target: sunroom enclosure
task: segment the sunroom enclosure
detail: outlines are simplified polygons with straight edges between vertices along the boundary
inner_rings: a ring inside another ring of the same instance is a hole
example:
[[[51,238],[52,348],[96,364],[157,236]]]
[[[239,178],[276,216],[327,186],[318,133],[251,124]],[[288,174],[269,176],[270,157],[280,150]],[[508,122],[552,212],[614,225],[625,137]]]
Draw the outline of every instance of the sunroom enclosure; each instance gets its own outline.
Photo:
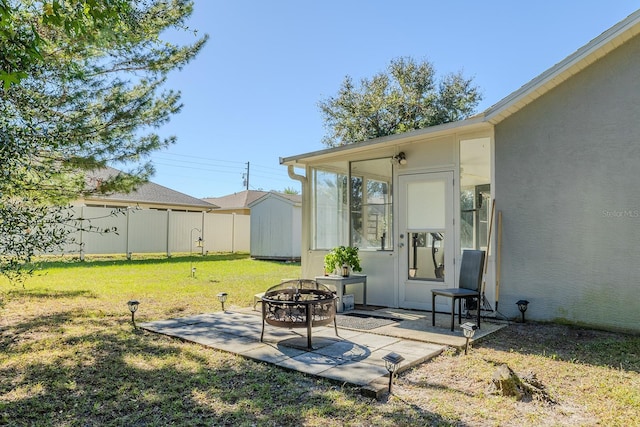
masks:
[[[323,257],[331,248],[342,245],[359,247],[364,272],[368,277],[368,304],[430,310],[430,288],[457,287],[457,264],[464,249],[486,249],[491,228],[492,192],[492,136],[476,135],[470,138],[450,137],[399,147],[385,146],[380,149],[350,153],[348,149],[337,150],[335,155],[324,155],[307,163],[305,191],[306,210],[304,231],[309,251],[303,255],[303,273],[310,277],[323,274]],[[494,293],[493,267],[494,259],[490,250],[487,274],[485,278],[487,302],[490,306]],[[362,301],[362,295],[355,293],[356,302]],[[401,162],[399,153],[405,155]]]
[[[392,223],[392,201],[391,197],[392,179],[392,166],[389,159],[375,159],[361,161],[343,162],[312,168],[313,244],[311,250],[327,250],[340,245],[348,245],[357,247],[361,250],[391,250],[393,246],[391,229]]]

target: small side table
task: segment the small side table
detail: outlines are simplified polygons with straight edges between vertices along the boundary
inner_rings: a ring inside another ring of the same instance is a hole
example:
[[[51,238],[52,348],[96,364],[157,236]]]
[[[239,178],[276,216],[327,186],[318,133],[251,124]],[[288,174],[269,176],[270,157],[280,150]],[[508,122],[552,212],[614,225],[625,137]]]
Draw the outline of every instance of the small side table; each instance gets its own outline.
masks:
[[[367,279],[367,275],[352,274],[347,277],[331,275],[327,276],[319,276],[315,277],[316,282],[325,285],[329,285],[335,287],[338,300],[338,312],[343,312],[343,303],[342,299],[347,285],[363,284],[363,305],[367,305],[366,299],[367,291],[366,293]]]

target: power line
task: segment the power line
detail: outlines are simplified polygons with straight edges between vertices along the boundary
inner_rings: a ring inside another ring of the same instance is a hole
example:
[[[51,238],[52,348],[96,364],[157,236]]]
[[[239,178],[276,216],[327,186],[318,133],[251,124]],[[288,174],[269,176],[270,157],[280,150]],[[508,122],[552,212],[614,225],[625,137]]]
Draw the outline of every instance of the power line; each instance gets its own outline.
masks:
[[[233,171],[216,170],[209,168],[200,168],[191,166],[170,164],[156,161],[155,164],[169,167],[185,169],[201,171],[207,172],[213,174],[221,173],[226,174],[236,174],[241,175],[241,170]],[[263,178],[269,180],[285,182],[292,181],[288,178],[283,176],[268,176],[252,173],[252,177],[258,177]],[[243,182],[243,186],[247,187],[246,186],[246,182]],[[245,179],[244,174],[242,174],[243,179]]]
[[[252,167],[257,167],[263,169],[276,170],[280,171],[282,170],[286,170],[283,166],[277,167],[273,167],[265,166],[253,163],[252,162]]]
[[[188,155],[175,153],[166,152],[162,152],[155,155],[164,155],[180,157],[191,158],[203,161],[212,162],[232,163],[246,165],[246,162],[237,161],[225,159],[219,159],[207,158],[199,156]],[[263,169],[276,170],[281,170],[281,167],[268,166],[255,163],[252,163],[252,167],[262,168]],[[193,162],[196,163],[201,163],[199,162]],[[183,160],[182,162],[187,162]]]
[[[225,169],[229,169],[235,171],[242,170],[237,166],[213,165],[205,163],[191,162],[187,162],[180,160],[175,160],[159,158],[153,161],[154,164],[179,167],[183,167],[201,170],[211,170],[220,171]]]
[[[163,152],[157,154],[161,154],[180,157],[192,158],[200,160],[230,163],[245,164],[245,162],[229,160],[230,159],[217,159],[207,158],[200,156],[189,155],[167,152]]]
[[[209,168],[201,168],[190,166],[183,165],[179,165],[164,163],[155,161],[154,163],[160,165],[171,167],[188,169],[195,170],[203,171],[213,173],[239,174],[240,174],[240,171],[227,171],[217,170]]]
[[[225,159],[216,159],[184,154],[170,153],[163,152],[153,156],[153,161],[156,165],[171,168],[188,169],[192,171],[196,171],[200,174],[204,173],[214,175],[226,174],[227,176],[237,174],[238,177],[242,177],[242,185],[246,190],[253,189],[257,189],[254,184],[256,180],[259,181],[272,182],[267,186],[273,186],[277,182],[284,186],[289,185],[295,185],[287,175],[285,169],[254,164],[248,162],[243,162]],[[259,183],[257,188],[264,188]],[[258,169],[258,173],[255,172],[254,168]],[[235,178],[230,178],[227,183]]]
[[[224,168],[233,169],[238,171],[247,169],[246,166],[248,162],[229,161],[221,160],[198,158],[200,160],[207,160],[219,162],[234,163],[238,165],[217,165],[209,163],[186,160],[172,159],[156,155],[154,158],[168,162],[172,162],[191,165],[208,166],[207,170],[219,170],[216,168]],[[269,174],[275,176],[282,176],[285,172],[285,168],[274,168],[251,163],[252,168],[258,167],[263,174]],[[158,164],[163,164],[167,166],[172,164],[156,162]],[[195,156],[178,155],[185,157],[193,157]],[[239,165],[245,166],[241,169]],[[275,172],[269,172],[271,171],[277,171]]]

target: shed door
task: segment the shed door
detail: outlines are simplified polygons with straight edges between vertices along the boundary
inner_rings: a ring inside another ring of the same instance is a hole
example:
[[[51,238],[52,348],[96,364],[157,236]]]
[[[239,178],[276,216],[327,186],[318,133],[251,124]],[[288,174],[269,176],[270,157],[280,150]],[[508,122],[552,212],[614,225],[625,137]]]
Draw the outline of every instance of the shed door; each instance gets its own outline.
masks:
[[[399,307],[426,310],[431,310],[431,289],[453,287],[455,282],[455,270],[453,262],[454,248],[453,205],[453,171],[399,176],[399,199],[400,203],[399,222]]]

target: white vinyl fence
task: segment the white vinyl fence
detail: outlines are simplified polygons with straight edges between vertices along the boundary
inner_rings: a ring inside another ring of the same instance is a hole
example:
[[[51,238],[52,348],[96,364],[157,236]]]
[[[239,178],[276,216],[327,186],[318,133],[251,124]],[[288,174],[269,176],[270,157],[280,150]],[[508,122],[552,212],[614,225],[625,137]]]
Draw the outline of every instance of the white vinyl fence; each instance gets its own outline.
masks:
[[[217,252],[250,252],[250,215],[221,214],[186,212],[161,211],[142,209],[117,210],[109,208],[87,207],[75,207],[74,216],[83,220],[77,224],[81,230],[73,234],[76,244],[67,246],[65,253],[96,254],[166,253],[168,257],[175,252],[192,252],[196,253]],[[197,247],[197,241],[200,236],[203,240],[203,248]]]

